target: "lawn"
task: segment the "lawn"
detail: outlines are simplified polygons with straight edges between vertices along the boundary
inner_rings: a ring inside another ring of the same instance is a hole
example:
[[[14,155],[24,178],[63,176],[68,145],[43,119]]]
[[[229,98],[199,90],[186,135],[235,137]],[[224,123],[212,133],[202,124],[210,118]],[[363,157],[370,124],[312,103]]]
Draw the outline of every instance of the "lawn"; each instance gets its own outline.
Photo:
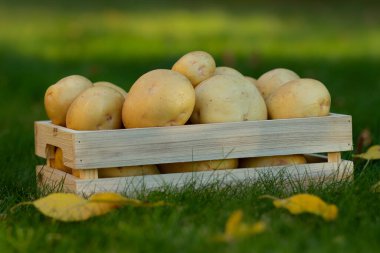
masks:
[[[195,189],[190,185],[181,190],[168,190],[139,196],[148,200],[165,200],[175,205],[151,209],[126,207],[108,215],[80,223],[66,224],[46,218],[30,207],[22,207],[11,213],[10,208],[17,203],[38,198],[42,193],[36,189],[34,166],[45,162],[34,155],[33,121],[47,119],[43,107],[44,92],[48,86],[63,77],[72,74],[81,74],[94,81],[107,80],[128,89],[140,75],[155,68],[170,68],[176,59],[188,51],[202,49],[213,54],[218,64],[235,67],[243,73],[257,78],[267,70],[278,67],[290,68],[301,76],[319,79],[329,88],[332,98],[332,111],[352,115],[354,142],[365,127],[373,134],[373,143],[380,143],[380,74],[380,21],[377,17],[380,5],[376,3],[357,3],[334,1],[327,4],[322,2],[305,4],[300,1],[283,2],[279,1],[250,3],[242,0],[239,5],[229,1],[224,4],[183,1],[175,4],[166,1],[154,2],[117,1],[107,5],[101,1],[75,3],[71,1],[53,3],[46,1],[33,4],[26,1],[11,3],[0,2],[0,151],[0,252],[151,252],[380,252],[380,194],[370,191],[370,187],[380,179],[380,163],[373,162],[363,171],[363,162],[356,162],[355,181],[315,184],[308,187],[296,185],[284,191],[282,178],[268,178],[255,184],[249,183],[221,188],[217,185]],[[269,200],[259,199],[262,194],[284,197],[297,192],[311,192],[338,206],[340,215],[336,221],[326,222],[321,218],[309,215],[293,216],[283,210],[275,209]],[[246,222],[266,221],[268,228],[264,233],[226,244],[213,241],[214,236],[222,232],[227,218],[235,209],[243,209]]]

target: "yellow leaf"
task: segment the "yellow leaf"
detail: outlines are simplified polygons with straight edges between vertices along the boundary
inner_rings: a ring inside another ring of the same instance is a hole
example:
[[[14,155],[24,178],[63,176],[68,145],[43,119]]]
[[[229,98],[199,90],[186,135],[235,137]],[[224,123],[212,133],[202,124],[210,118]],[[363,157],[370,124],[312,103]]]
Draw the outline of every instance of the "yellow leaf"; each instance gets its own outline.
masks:
[[[91,196],[88,200],[92,203],[100,203],[109,204],[113,206],[115,208],[117,208],[124,205],[128,202],[128,199],[125,197],[121,195],[114,193],[110,192],[106,192],[104,193],[96,193]]]
[[[364,159],[367,160],[375,160],[380,159],[380,145],[374,145],[369,148],[366,153],[359,154],[357,155],[353,155],[353,157],[358,158]]]
[[[226,223],[225,230],[224,234],[219,235],[214,238],[218,241],[227,242],[246,237],[251,235],[255,235],[261,233],[265,231],[266,227],[265,223],[261,221],[253,224],[247,224],[242,222],[243,214],[244,213],[240,210],[236,210],[231,214]]]
[[[276,208],[283,208],[287,209],[291,213],[296,215],[303,213],[309,213],[321,216],[326,220],[332,220],[336,219],[338,213],[338,209],[335,205],[331,205],[326,203],[318,197],[314,195],[308,194],[297,194],[285,199],[276,199],[275,197],[273,203]],[[269,197],[272,198],[274,197]]]
[[[171,205],[163,201],[153,202],[147,202],[135,199],[127,198],[118,194],[110,192],[106,192],[104,193],[97,193],[91,196],[89,199],[92,202],[99,202],[113,204],[117,207],[120,206],[126,205],[130,205],[136,207],[154,207]]]
[[[76,221],[81,221],[86,220],[94,216],[97,216],[105,214],[117,208],[127,205],[146,207],[151,207],[167,205],[165,202],[161,201],[154,203],[149,203],[134,199],[129,199],[119,194],[106,192],[104,193],[98,193],[93,195],[87,200],[75,194],[69,193],[54,193],[40,199],[30,202],[21,203],[15,206],[14,208],[20,205],[30,204],[36,207],[43,214],[54,219],[67,222]]]
[[[32,203],[37,209],[45,215],[54,219],[67,222],[74,221],[81,221],[89,219],[91,217],[105,214],[115,208],[114,204],[102,203],[97,203],[89,201],[77,195],[68,193],[56,193],[48,195],[47,197],[45,197],[37,200]]]
[[[226,223],[225,230],[225,235],[230,236],[232,236],[237,233],[238,230],[241,225],[243,214],[242,210],[236,210],[231,214]]]

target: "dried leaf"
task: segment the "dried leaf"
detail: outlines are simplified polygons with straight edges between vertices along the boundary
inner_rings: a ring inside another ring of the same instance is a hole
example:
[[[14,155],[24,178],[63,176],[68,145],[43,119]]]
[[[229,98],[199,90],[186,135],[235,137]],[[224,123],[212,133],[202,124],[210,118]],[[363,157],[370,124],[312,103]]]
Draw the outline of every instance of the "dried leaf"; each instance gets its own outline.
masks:
[[[361,153],[363,149],[363,147],[365,147],[369,146],[372,142],[372,135],[369,129],[368,128],[364,128],[359,135],[357,142],[356,148],[357,146],[356,153]]]
[[[45,197],[37,200],[32,203],[37,209],[45,215],[54,219],[67,222],[74,221],[81,221],[89,219],[91,217],[105,214],[115,208],[115,204],[92,202],[82,198],[80,196],[73,194],[59,193],[55,193]]]
[[[279,199],[269,196],[262,196],[274,199],[273,203],[276,208],[283,208],[287,209],[291,213],[297,215],[303,213],[309,213],[317,215],[322,217],[326,220],[335,220],[339,211],[335,205],[331,205],[326,203],[318,197],[314,195],[308,194],[297,194],[285,199]]]
[[[216,240],[219,241],[226,242],[230,242],[234,240],[246,237],[251,235],[255,235],[261,233],[265,231],[266,227],[265,223],[261,221],[253,224],[246,224],[242,222],[243,214],[242,210],[237,210],[232,213],[228,219],[226,223],[225,230],[224,234],[216,236]]]
[[[161,201],[153,203],[149,203],[134,199],[130,199],[118,194],[105,192],[107,193],[98,193],[93,195],[87,200],[75,194],[69,193],[54,193],[40,199],[30,202],[21,203],[15,207],[26,204],[30,204],[36,207],[43,214],[54,219],[67,222],[76,221],[83,221],[95,216],[103,215],[117,208],[127,205],[146,207],[153,207],[167,205],[165,202]]]
[[[235,211],[231,214],[226,223],[225,230],[225,235],[232,236],[237,233],[238,230],[242,222],[243,213],[242,210],[239,210]]]
[[[364,159],[367,160],[375,160],[380,159],[380,145],[374,145],[369,148],[366,153],[359,154],[357,155],[353,155],[353,157],[358,158]]]

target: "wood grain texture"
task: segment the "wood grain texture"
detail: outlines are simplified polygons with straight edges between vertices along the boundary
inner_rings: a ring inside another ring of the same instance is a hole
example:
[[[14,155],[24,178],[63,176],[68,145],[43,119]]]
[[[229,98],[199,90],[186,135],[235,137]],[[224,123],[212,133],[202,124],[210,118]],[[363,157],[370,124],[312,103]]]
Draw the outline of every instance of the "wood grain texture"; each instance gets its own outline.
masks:
[[[77,192],[76,185],[76,178],[71,175],[60,170],[54,169],[46,165],[38,165],[40,166],[36,166],[37,182],[38,186],[41,187],[47,187],[48,189],[46,190],[57,192],[61,191],[70,192]]]
[[[52,146],[58,147],[62,149],[63,157],[63,161],[65,165],[70,161],[74,160],[75,151],[74,147],[75,137],[75,131],[70,129],[52,124],[47,121],[41,122],[35,122],[34,127],[35,147],[35,151],[36,155],[47,159],[47,155],[53,153],[54,158],[54,149]]]
[[[79,178],[82,179],[97,179],[98,177],[98,170],[96,169],[89,169],[85,170],[79,169],[81,170],[76,170],[76,172]]]
[[[229,170],[222,170],[187,173],[179,173],[128,177],[97,179],[77,179],[71,176],[65,178],[65,189],[74,190],[79,194],[88,196],[96,192],[103,192],[108,191],[125,193],[131,195],[145,191],[156,190],[166,186],[175,187],[180,187],[194,181],[198,187],[213,183],[218,182],[222,185],[226,184],[246,182],[251,183],[269,176],[273,177],[286,176],[286,178],[305,182],[317,180],[321,180],[325,182],[329,180],[344,180],[350,178],[353,173],[353,162],[343,160],[340,164],[334,163],[319,163],[291,166],[279,166],[264,168],[252,168]],[[45,182],[55,184],[61,181],[64,173],[60,171],[45,167],[41,171],[44,177],[50,179]]]
[[[250,157],[310,153],[333,152],[352,150],[352,125],[351,116],[333,114],[329,116],[322,117],[270,120],[207,124],[150,128],[95,131],[65,131],[66,128],[57,127],[47,122],[36,122],[36,151],[37,155],[44,157],[42,150],[46,144],[56,145],[63,148],[64,164],[69,167],[79,169],[86,169],[164,163]]]
[[[328,162],[340,163],[341,161],[341,153],[339,152],[329,152],[328,155]]]

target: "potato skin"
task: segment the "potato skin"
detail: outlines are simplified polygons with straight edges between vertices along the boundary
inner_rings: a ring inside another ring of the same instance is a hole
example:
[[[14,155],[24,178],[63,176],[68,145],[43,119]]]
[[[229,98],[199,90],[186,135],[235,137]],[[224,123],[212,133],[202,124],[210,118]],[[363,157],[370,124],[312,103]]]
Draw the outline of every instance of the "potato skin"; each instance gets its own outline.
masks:
[[[44,104],[46,112],[49,118],[52,122],[54,124],[62,126],[66,126],[66,115],[69,108],[71,104],[75,99],[78,96],[85,90],[93,86],[92,82],[86,78],[82,76],[78,75],[71,75],[59,80],[58,82],[52,85],[46,90],[44,98]]]
[[[132,86],[124,103],[122,115],[124,126],[128,128],[156,127],[167,126],[184,125],[188,120],[193,110],[195,102],[195,91],[190,81],[183,75],[175,71],[163,69],[158,69],[149,72],[140,77]]]
[[[288,69],[282,68],[277,68],[272,70],[271,70],[261,75],[258,79],[256,85],[264,98],[265,99],[267,99],[270,95],[272,93],[282,85],[289,81],[295,80],[300,78],[296,73]]]
[[[257,79],[254,78],[249,76],[245,76],[245,78],[257,87]]]
[[[87,89],[76,98],[70,107],[68,111],[66,120],[68,128],[76,130],[95,130],[118,129],[122,127],[121,115],[124,98],[119,92],[111,88],[98,86]]]
[[[264,100],[256,87],[243,77],[241,77],[234,75],[215,75],[197,86],[195,90],[196,94],[196,104],[191,119],[192,124],[205,123],[211,123],[234,122],[252,120],[263,120],[267,119],[267,109]]]
[[[244,77],[240,72],[235,69],[234,69],[230,67],[222,66],[218,66],[220,67],[216,67],[214,74],[215,75],[235,75],[240,77]]]
[[[246,168],[265,167],[269,167],[287,165],[306,164],[307,162],[304,156],[302,155],[284,155],[280,156],[272,156],[264,157],[244,158],[239,160],[239,168]]]
[[[61,148],[56,147],[54,151],[54,159],[50,159],[50,166],[53,168],[58,169],[67,173],[72,173],[72,169],[64,165],[63,160],[63,152]]]
[[[202,51],[195,51],[188,53],[183,56],[173,65],[172,70],[180,73],[187,77],[191,82],[194,87],[195,87],[201,82],[206,79],[210,77],[214,74],[216,66],[214,58],[206,52]]]
[[[330,109],[331,99],[328,89],[320,82],[313,79],[298,79],[286,83],[280,87],[266,100],[268,109],[269,116],[271,119],[275,119],[298,118],[311,117],[328,116]]]
[[[98,177],[101,178],[119,177],[138,176],[149,175],[158,174],[160,173],[156,165],[141,165],[139,166],[134,166],[116,167],[112,168],[98,169]]]
[[[168,173],[178,173],[187,172],[206,171],[213,170],[230,169],[234,169],[238,167],[238,159],[224,159],[220,160],[199,161],[193,162],[184,162],[174,163],[162,164],[158,165],[160,172],[165,174]]]
[[[93,84],[96,88],[96,86],[100,86],[112,88],[119,92],[125,97],[127,96],[127,92],[122,88],[110,82],[104,81],[98,81],[100,82],[96,82]]]

